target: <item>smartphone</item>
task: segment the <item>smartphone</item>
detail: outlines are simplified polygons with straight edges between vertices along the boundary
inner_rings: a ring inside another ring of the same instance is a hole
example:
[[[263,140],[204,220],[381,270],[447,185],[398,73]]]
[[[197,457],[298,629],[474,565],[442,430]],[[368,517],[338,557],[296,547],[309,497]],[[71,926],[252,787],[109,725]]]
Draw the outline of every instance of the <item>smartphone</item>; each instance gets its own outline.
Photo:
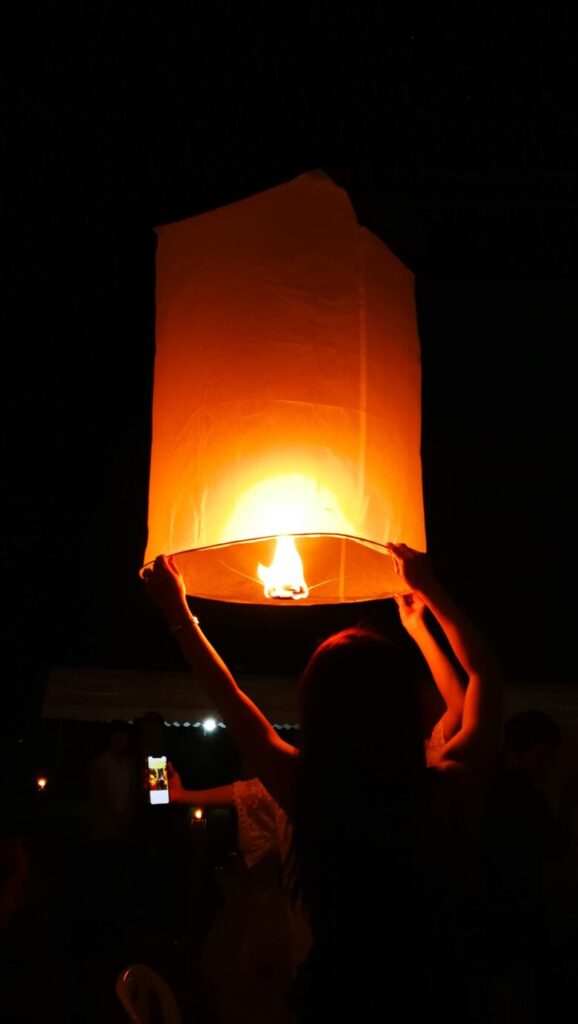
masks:
[[[167,761],[166,756],[148,756],[147,760],[148,772],[148,784],[149,800],[151,804],[169,804],[169,789],[168,784]]]

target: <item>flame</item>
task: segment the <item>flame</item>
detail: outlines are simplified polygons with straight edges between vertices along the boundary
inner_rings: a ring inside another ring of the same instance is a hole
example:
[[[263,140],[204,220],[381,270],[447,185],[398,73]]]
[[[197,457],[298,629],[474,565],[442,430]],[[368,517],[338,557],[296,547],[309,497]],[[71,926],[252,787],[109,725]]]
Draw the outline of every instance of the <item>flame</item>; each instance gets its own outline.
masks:
[[[193,813],[195,819],[197,820],[201,820],[203,816],[203,812],[202,808],[196,808]]]
[[[41,791],[44,790],[47,784],[47,778],[43,777],[39,777],[36,781],[37,788]]]
[[[264,584],[265,597],[277,599],[290,599],[297,600],[308,597],[309,589],[304,579],[303,564],[296,547],[293,537],[284,535],[278,537],[273,561],[269,567],[258,564],[257,574]]]

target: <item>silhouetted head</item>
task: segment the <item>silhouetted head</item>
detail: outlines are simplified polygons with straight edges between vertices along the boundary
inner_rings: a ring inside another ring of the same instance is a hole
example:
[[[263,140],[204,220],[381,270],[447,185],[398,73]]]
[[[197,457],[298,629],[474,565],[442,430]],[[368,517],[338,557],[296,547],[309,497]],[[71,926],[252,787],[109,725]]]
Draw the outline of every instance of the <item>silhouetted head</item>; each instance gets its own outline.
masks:
[[[548,777],[555,765],[561,741],[561,732],[556,723],[544,712],[530,708],[513,716],[506,721],[504,728],[504,737],[502,749],[502,761],[507,767],[524,775],[533,782],[542,782]]]
[[[375,818],[386,819],[392,843],[408,831],[425,766],[422,725],[416,684],[396,648],[382,635],[364,628],[352,628],[330,637],[317,648],[304,671],[300,689],[301,749],[296,805],[293,852],[294,891],[303,893],[307,904],[314,900],[324,843],[352,843],[361,850],[366,839],[375,832]]]
[[[109,747],[110,751],[118,756],[126,754],[129,744],[130,728],[127,721],[122,720],[116,720],[111,723],[109,729]]]
[[[164,754],[164,720],[162,715],[156,711],[152,710],[145,713],[140,720],[140,742],[145,754],[150,755],[159,756]]]
[[[366,628],[351,628],[329,637],[317,648],[304,671],[300,689],[301,748],[305,761],[318,766],[317,770],[368,779],[388,777],[423,767],[423,736],[416,680],[410,676],[398,650],[383,636]]]

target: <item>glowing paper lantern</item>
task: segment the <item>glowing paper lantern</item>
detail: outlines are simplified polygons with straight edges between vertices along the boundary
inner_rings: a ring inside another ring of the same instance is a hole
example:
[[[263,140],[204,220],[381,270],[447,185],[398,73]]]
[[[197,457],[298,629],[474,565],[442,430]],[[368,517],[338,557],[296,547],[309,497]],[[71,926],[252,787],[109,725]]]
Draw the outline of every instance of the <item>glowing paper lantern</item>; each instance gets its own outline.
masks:
[[[376,599],[400,590],[384,543],[398,540],[425,550],[420,451],[421,413],[421,372],[412,275],[373,233],[359,226],[346,193],[321,172],[314,172],[237,203],[158,229],[156,304],[156,351],[147,563],[160,553],[174,553],[190,595],[235,602],[293,604],[292,598],[319,604]],[[270,578],[277,558],[286,558],[280,577]]]

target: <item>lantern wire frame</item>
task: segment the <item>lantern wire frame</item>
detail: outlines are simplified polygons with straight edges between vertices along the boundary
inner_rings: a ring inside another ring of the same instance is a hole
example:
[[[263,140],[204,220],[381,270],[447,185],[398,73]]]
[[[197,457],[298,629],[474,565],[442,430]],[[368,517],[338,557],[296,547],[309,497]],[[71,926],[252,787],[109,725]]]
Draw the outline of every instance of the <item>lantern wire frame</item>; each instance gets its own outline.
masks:
[[[211,600],[223,600],[219,595],[226,590],[226,603],[260,604],[287,607],[363,602],[376,599],[376,592],[383,598],[406,592],[407,588],[395,573],[391,556],[385,544],[346,534],[295,533],[289,535],[296,541],[305,565],[308,595],[298,600],[268,598],[261,579],[257,576],[257,565],[271,563],[278,535],[269,535],[207,546],[171,553],[183,578],[188,596]],[[256,566],[254,576],[245,571],[248,564]],[[153,566],[151,560],[142,569]],[[253,550],[249,557],[247,550],[250,546]]]

